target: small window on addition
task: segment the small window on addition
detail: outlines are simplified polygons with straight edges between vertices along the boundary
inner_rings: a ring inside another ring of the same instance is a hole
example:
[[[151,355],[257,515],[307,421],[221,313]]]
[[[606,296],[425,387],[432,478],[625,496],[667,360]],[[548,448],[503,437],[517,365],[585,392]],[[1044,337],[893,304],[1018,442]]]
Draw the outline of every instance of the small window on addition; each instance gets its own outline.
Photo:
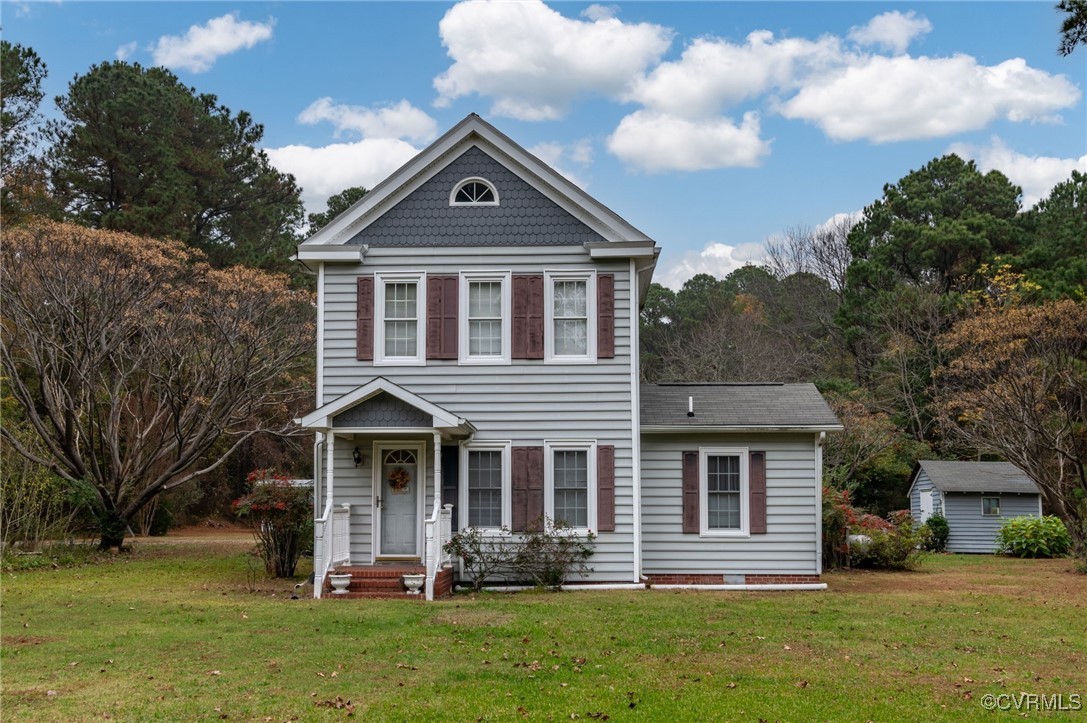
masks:
[[[984,516],[1000,516],[1000,497],[982,497],[982,511]]]
[[[498,205],[498,195],[494,185],[482,178],[469,178],[461,181],[454,188],[450,198],[450,204],[457,206],[493,206]]]

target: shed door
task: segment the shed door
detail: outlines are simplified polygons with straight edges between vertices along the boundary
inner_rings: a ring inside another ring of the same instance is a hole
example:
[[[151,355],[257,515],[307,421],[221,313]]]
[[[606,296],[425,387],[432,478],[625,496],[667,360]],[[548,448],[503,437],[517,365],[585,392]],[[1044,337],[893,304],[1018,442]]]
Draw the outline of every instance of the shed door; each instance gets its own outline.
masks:
[[[926,522],[933,513],[933,492],[930,490],[925,490],[920,493],[920,522],[922,523]]]

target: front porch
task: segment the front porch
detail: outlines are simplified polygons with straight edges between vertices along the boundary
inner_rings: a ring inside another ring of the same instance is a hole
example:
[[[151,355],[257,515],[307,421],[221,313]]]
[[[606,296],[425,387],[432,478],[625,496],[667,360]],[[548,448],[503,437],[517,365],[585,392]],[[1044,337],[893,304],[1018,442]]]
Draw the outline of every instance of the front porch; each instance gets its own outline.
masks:
[[[457,442],[475,432],[469,423],[381,377],[298,421],[316,432],[314,501],[315,505],[314,595],[319,598],[332,591],[327,576],[336,572],[352,575],[347,597],[381,597],[407,595],[401,578],[419,569],[425,577],[422,598],[429,600],[452,591],[452,560],[443,548],[453,532],[453,506],[442,499],[455,499]]]

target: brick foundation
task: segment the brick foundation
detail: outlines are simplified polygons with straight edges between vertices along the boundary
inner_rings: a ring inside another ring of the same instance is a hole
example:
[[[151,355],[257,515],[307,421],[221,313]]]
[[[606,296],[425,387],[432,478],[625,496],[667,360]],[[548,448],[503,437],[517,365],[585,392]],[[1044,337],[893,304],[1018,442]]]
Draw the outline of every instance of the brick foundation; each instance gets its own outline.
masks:
[[[444,568],[437,572],[434,583],[434,598],[439,598],[451,596],[453,587],[454,577],[452,568]]]
[[[702,574],[648,574],[647,577],[651,585],[710,585],[733,584],[761,585],[784,584],[817,584],[821,582],[819,575],[797,574],[748,574],[744,575]],[[743,578],[741,582],[736,578]]]

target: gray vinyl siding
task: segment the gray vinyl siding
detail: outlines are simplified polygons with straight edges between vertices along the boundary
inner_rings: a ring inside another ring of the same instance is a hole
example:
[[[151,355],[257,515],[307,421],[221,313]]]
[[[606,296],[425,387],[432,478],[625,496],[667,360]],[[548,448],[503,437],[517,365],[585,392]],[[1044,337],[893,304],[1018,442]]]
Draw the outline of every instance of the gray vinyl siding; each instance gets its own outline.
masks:
[[[643,571],[648,574],[818,574],[817,543],[820,517],[819,488],[816,478],[815,442],[812,435],[790,434],[761,435],[727,434],[646,434],[642,439]],[[752,535],[748,538],[711,538],[682,532],[682,452],[709,446],[740,447],[766,452],[767,500],[767,533]]]
[[[595,440],[599,445],[615,445],[616,532],[602,533],[597,541],[590,580],[633,582],[632,426],[630,356],[630,291],[628,260],[594,262],[580,246],[430,248],[370,247],[362,265],[325,265],[325,282],[323,382],[325,404],[380,376],[471,422],[477,429],[475,441],[510,441],[515,445],[543,445],[545,440]],[[515,273],[591,269],[615,275],[615,357],[592,364],[549,364],[541,360],[515,360],[509,365],[460,365],[454,360],[428,360],[425,366],[380,366],[356,360],[356,277],[387,271],[421,271],[431,274],[451,274],[463,271],[509,271]],[[352,515],[352,556],[369,561],[371,523],[369,470],[355,470],[348,454],[353,445],[344,439],[336,442],[346,448],[345,469],[337,469],[336,499],[346,494],[366,502]]]
[[[995,539],[1004,521],[1014,517],[1040,514],[1039,505],[1039,496],[1035,494],[1018,494],[959,493],[949,492],[944,495],[946,512],[949,528],[948,551],[959,553],[993,553],[996,549]],[[983,516],[982,511],[982,497],[1000,497],[1000,516]]]
[[[922,494],[928,494],[933,496],[933,501],[932,514],[943,513],[942,507],[941,496],[938,491],[923,469],[919,469],[910,496],[910,507],[911,515],[915,521],[921,522],[921,505],[920,500]]]

